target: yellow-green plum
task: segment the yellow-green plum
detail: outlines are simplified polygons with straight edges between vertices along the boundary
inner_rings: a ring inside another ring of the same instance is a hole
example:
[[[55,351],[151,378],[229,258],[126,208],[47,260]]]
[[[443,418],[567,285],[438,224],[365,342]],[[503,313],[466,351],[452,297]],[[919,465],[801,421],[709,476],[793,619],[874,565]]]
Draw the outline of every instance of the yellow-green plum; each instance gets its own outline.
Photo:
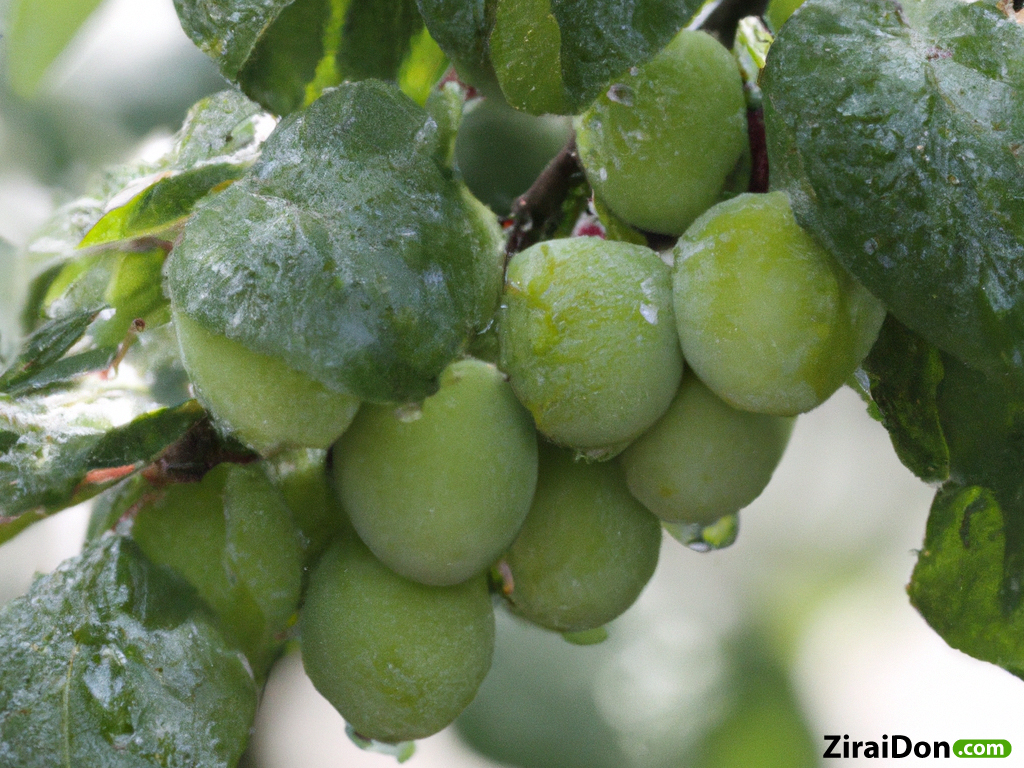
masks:
[[[670,235],[680,235],[701,213],[714,204],[736,168],[743,169],[748,146],[745,99],[739,70],[730,52],[706,32],[683,30],[657,56],[617,77],[597,100],[575,121],[580,159],[594,191],[618,217],[638,228]]]
[[[327,449],[352,422],[360,402],[352,396],[334,391],[273,357],[250,350],[238,342],[207,330],[182,312],[174,312],[174,321],[185,368],[189,375],[197,398],[227,430],[261,453],[269,453],[282,447],[303,447]]]
[[[527,513],[536,483],[537,463],[536,434],[528,412],[522,406],[495,365],[468,358],[450,365],[441,376],[441,389],[418,406],[403,408],[366,404],[334,449],[334,479],[342,505],[362,539],[380,560],[400,574],[426,584],[441,585],[462,582],[486,570],[514,539]]]
[[[885,307],[864,288],[796,222],[785,192],[756,195],[748,193],[716,205],[695,222],[675,246],[674,307],[684,357],[703,382],[727,403],[744,410],[777,415],[794,415],[815,408],[846,381],[873,345],[885,316]]]
[[[620,456],[629,490],[649,510],[666,522],[707,524],[740,510],[758,497],[768,483],[787,446],[794,419],[740,411],[726,404],[692,375],[688,373],[666,414],[643,435],[631,444]]]
[[[543,445],[536,495],[524,526],[506,556],[513,588],[506,598],[514,612],[538,625],[564,632],[578,632],[600,627],[620,615],[634,603],[656,568],[661,540],[661,523],[630,494],[621,466],[614,462],[590,463],[575,460],[571,452]]]
[[[360,736],[385,742],[400,742],[429,736],[447,726],[471,701],[489,669],[494,645],[494,614],[484,574],[454,586],[428,586],[401,577],[379,562],[356,537],[341,537],[324,554],[311,576],[301,616],[302,655],[305,669],[317,690],[331,703]]]
[[[244,651],[258,676],[263,675],[281,648],[283,632],[299,606],[303,562],[299,533],[283,499],[260,466],[222,463],[210,470],[199,483],[177,483],[153,495],[136,514],[131,533],[147,556],[157,564],[169,566],[189,581],[217,615],[226,634]]]
[[[508,267],[503,301],[499,316],[500,364],[519,398],[531,412],[539,430],[556,443],[574,449],[593,459],[609,458],[645,430],[665,411],[678,386],[683,366],[673,320],[669,270],[656,253],[643,246],[591,237],[577,237],[543,242],[513,256]]]

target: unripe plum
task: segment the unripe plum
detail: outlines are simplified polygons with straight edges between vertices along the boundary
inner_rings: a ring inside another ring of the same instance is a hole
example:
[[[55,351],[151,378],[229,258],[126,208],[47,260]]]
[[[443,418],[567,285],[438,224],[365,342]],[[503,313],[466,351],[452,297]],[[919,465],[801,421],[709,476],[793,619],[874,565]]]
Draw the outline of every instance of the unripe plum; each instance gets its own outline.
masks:
[[[704,383],[735,408],[776,415],[794,415],[815,408],[843,384],[870,350],[884,321],[885,307],[862,286],[796,222],[785,192],[745,194],[714,206],[691,226],[675,246],[674,307],[684,357]]]
[[[426,737],[444,728],[469,704],[490,667],[494,643],[494,615],[484,575],[454,586],[428,586],[405,579],[381,564],[357,538],[341,538],[327,550],[311,576],[301,617],[302,654],[306,672],[319,692],[327,698],[360,736],[385,742],[399,742]]]

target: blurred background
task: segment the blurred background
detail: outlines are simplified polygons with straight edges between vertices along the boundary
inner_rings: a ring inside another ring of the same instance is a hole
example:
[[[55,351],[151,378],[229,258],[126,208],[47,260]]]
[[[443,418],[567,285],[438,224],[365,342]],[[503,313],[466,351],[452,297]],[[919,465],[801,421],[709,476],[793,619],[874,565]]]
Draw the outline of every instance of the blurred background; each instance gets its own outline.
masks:
[[[493,669],[475,701],[454,727],[420,744],[409,765],[418,768],[513,766],[528,768],[643,768],[799,766],[859,764],[860,760],[823,761],[826,733],[867,741],[902,733],[915,741],[1002,738],[1024,751],[1024,682],[947,647],[910,606],[904,590],[923,537],[932,492],[899,464],[883,428],[868,417],[858,395],[845,388],[823,406],[799,419],[786,457],[763,496],[741,514],[739,541],[729,549],[701,555],[666,536],[657,573],[635,606],[610,626],[609,640],[597,646],[579,647],[499,613],[499,636]],[[21,246],[59,205],[73,199],[94,170],[161,144],[177,128],[190,104],[225,85],[212,64],[181,32],[171,0],[107,0],[49,71],[37,96],[26,100],[0,85],[0,237]],[[346,738],[342,718],[311,688],[294,653],[279,662],[266,689],[246,765],[252,768],[354,768],[395,765],[393,757],[362,752]],[[81,547],[89,509],[77,507],[36,525],[0,548],[0,604],[26,592],[34,573],[48,571]],[[16,256],[0,249],[0,307],[12,305]]]

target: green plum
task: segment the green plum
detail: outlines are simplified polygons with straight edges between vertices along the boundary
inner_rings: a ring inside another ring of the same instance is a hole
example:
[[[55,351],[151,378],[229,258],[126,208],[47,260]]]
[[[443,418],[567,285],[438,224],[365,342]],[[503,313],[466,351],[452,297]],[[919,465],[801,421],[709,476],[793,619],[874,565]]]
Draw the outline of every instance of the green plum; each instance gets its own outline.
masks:
[[[351,524],[343,510],[331,485],[326,464],[326,451],[314,449],[292,449],[275,455],[268,468],[271,477],[285,501],[300,532],[305,565],[312,565],[336,536],[352,530]]]
[[[458,130],[455,147],[455,160],[465,182],[473,194],[500,216],[508,216],[515,199],[527,190],[547,164],[563,147],[571,133],[568,118],[549,116],[535,116],[516,111],[498,98],[486,98],[472,103],[467,109]]]
[[[536,483],[537,455],[535,429],[527,413],[496,366],[471,358],[454,363],[442,374],[440,391],[415,408],[399,408],[366,404],[334,450],[334,478],[341,502],[360,536],[378,558],[399,574],[426,584],[441,585],[462,582],[485,570],[513,541],[527,513]]]
[[[649,427],[664,412],[678,387],[683,365],[674,328],[669,271],[658,255],[646,247],[592,237],[578,237],[542,242],[514,256],[508,266],[503,304],[499,314],[500,366],[509,376],[513,389],[533,415],[539,430],[554,442],[577,450],[594,459],[608,458]]]
[[[199,483],[177,483],[148,497],[136,516],[130,533],[148,557],[157,564],[169,566],[190,582],[218,616],[225,631],[245,653],[258,676],[263,675],[281,648],[281,636],[299,606],[303,563],[299,533],[284,501],[260,466],[222,463],[210,470]]]
[[[444,728],[469,704],[490,667],[495,634],[493,610],[484,575],[453,586],[427,586],[401,577],[375,559],[357,537],[340,538],[325,553],[311,576],[301,617],[302,661],[315,687],[333,705],[360,736],[385,742],[399,742],[426,737]]]
[[[745,99],[739,70],[730,52],[706,32],[683,30],[653,59],[626,72],[611,83],[607,89],[575,122],[580,160],[595,192],[619,218],[638,228],[668,235],[680,235],[700,214],[716,202],[737,167],[744,168],[748,147]]]
[[[715,206],[694,223],[675,246],[674,306],[682,349],[688,364],[717,395],[736,408],[775,415],[793,415],[810,410],[825,400],[848,379],[873,345],[885,316],[885,307],[864,288],[796,222],[785,192],[758,195],[744,194]]]
[[[261,453],[269,453],[286,445],[326,449],[344,432],[354,417],[360,402],[352,396],[334,391],[273,357],[249,350],[240,343],[209,331],[181,312],[174,312],[174,321],[184,364],[198,399],[227,430]]]
[[[513,611],[533,623],[562,632],[578,632],[603,626],[631,606],[654,573],[662,540],[659,520],[631,496],[621,467],[616,462],[588,463],[575,460],[572,453],[546,445],[542,449],[537,491],[528,517],[505,559],[512,577],[512,591],[506,596]]]
[[[758,497],[768,483],[787,446],[794,419],[740,411],[722,401],[692,374],[688,373],[668,410],[660,420],[625,450],[620,457],[630,491],[649,510],[666,522],[707,524],[741,509]]]

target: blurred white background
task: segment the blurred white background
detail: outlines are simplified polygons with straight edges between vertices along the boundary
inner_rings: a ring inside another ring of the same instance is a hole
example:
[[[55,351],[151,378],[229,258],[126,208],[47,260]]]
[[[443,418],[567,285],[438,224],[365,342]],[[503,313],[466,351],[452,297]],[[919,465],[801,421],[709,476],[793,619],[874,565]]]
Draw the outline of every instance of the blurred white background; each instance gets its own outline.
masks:
[[[788,453],[765,494],[741,515],[739,542],[725,551],[698,555],[666,537],[658,571],[638,603],[611,627],[611,639],[597,647],[577,648],[502,618],[496,666],[465,726],[468,732],[506,740],[521,753],[531,737],[545,738],[550,761],[560,743],[570,755],[565,765],[587,765],[582,744],[611,744],[623,768],[674,764],[726,715],[736,638],[746,638],[785,672],[819,759],[826,734],[848,734],[854,740],[880,740],[882,735],[904,734],[918,741],[1002,737],[1024,752],[1024,682],[947,647],[910,606],[904,590],[922,540],[932,491],[899,465],[883,428],[870,420],[856,394],[844,389],[821,408],[799,419]],[[211,63],[182,35],[170,0],[108,0],[57,64],[35,104],[8,98],[0,107],[0,235],[18,245],[101,163],[117,159],[149,137],[174,131],[192,100],[224,86]],[[295,655],[280,662],[266,691],[248,764],[262,768],[353,768],[394,765],[394,758],[361,752],[346,739],[342,719],[310,686]],[[77,507],[34,526],[0,548],[0,603],[25,592],[34,572],[46,572],[80,547],[89,510]],[[425,768],[499,765],[471,750],[451,729],[421,743],[410,765]],[[828,765],[861,764],[852,760],[820,761]]]

